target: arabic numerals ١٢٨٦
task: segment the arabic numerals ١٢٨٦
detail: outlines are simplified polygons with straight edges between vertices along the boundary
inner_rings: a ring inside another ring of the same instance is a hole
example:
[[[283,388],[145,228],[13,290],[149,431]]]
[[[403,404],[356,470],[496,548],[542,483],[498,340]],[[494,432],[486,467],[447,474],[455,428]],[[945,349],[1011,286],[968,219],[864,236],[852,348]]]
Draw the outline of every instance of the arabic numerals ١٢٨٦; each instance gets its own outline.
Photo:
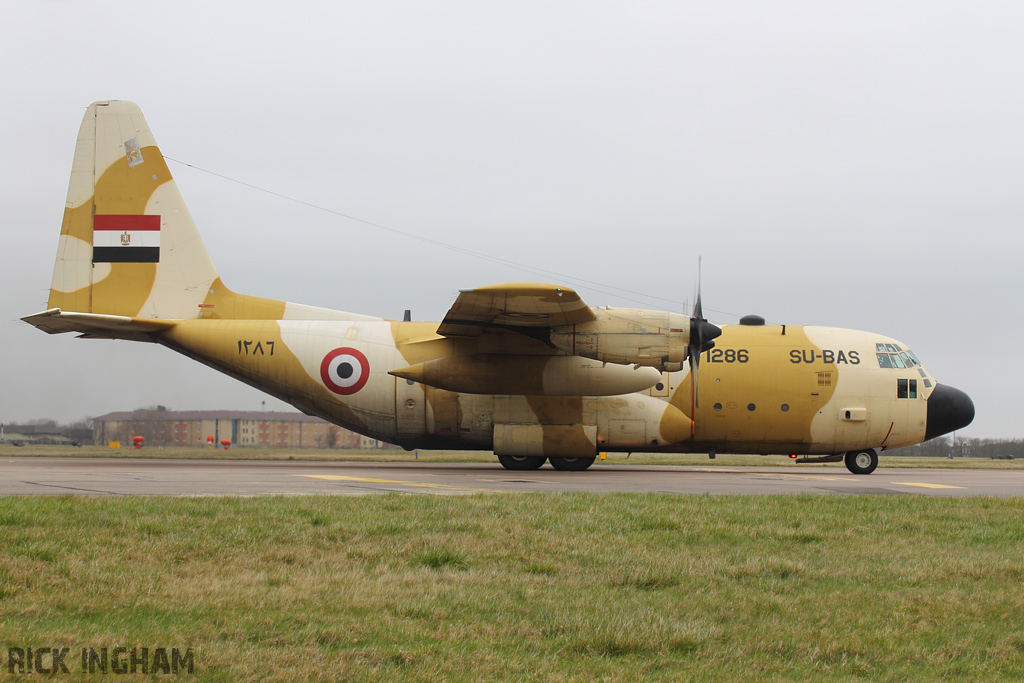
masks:
[[[714,348],[707,351],[707,362],[712,363],[747,363],[749,360],[749,351],[746,349],[730,349]]]
[[[238,350],[238,355],[263,355],[274,356],[275,341],[265,341],[237,340]]]

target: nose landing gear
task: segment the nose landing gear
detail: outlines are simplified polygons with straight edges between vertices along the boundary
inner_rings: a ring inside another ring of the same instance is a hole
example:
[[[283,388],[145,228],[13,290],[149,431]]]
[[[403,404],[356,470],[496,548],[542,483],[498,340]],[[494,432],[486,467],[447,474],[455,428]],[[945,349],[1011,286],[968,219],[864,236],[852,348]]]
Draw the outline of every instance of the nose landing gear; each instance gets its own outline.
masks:
[[[867,450],[853,451],[845,453],[844,462],[848,470],[854,474],[866,475],[871,473],[877,468],[878,462],[877,450],[872,449]]]

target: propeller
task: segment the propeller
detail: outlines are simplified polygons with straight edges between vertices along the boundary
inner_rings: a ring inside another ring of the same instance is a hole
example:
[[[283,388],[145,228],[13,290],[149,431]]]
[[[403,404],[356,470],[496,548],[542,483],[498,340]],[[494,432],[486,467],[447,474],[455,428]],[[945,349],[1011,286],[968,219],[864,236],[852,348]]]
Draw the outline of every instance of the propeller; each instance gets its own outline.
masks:
[[[721,329],[704,318],[702,310],[701,289],[701,259],[699,256],[698,267],[698,283],[696,299],[690,321],[690,337],[687,356],[691,371],[691,401],[693,408],[699,407],[698,386],[700,356],[703,352],[713,348],[715,344],[714,339],[721,335]]]

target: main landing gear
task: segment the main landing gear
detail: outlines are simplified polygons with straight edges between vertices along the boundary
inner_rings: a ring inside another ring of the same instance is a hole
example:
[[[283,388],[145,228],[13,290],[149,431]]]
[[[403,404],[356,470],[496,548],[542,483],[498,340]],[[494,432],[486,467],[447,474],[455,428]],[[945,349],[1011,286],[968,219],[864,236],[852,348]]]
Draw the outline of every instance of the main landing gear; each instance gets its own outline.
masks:
[[[528,456],[498,455],[499,462],[505,469],[521,471],[526,470],[536,470],[544,464],[545,460],[549,460],[554,468],[561,471],[583,471],[589,468],[595,461],[596,457],[554,457],[546,458],[542,456]]]
[[[534,470],[540,468],[544,463],[546,458],[542,456],[525,456],[503,455],[497,455],[499,461],[504,468],[510,470]]]
[[[550,457],[549,459],[553,467],[558,470],[565,471],[583,471],[589,468],[595,461],[596,457]]]
[[[856,451],[846,452],[844,462],[847,468],[851,473],[865,475],[872,473],[877,468],[878,462],[877,450],[872,449]]]

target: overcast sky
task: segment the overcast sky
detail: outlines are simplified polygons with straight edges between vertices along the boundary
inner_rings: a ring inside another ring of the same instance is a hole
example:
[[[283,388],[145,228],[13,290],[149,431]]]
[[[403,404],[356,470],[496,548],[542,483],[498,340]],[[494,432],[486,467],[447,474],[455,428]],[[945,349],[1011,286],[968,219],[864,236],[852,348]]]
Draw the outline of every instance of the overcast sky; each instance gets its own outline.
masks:
[[[967,436],[1020,437],[1024,262],[1024,3],[1011,1],[541,2],[505,2],[9,3],[0,22],[0,169],[3,247],[0,251],[0,423],[48,416],[63,421],[155,404],[187,409],[283,409],[284,404],[157,345],[45,335],[18,318],[45,309],[77,132],[87,104],[99,99],[128,99],[139,103],[165,156],[325,208],[524,266],[525,271],[378,229],[168,162],[224,282],[235,291],[375,315],[438,321],[460,288],[535,279],[574,286],[591,305],[627,305],[688,311],[702,254],[704,313],[721,325],[753,312],[774,323],[827,325],[875,331],[905,341],[938,380],[969,392],[978,410]]]

